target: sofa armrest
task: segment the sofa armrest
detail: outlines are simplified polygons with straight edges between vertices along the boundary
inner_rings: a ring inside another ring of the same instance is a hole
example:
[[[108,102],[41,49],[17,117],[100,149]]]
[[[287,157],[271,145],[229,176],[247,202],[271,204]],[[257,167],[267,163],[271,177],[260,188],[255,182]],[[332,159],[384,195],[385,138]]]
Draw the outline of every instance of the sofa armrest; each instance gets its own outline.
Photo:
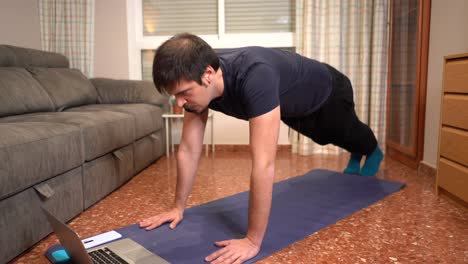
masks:
[[[104,104],[147,103],[163,107],[168,104],[168,96],[159,93],[152,82],[148,81],[126,80],[118,80],[103,78],[94,78],[90,80],[97,90],[99,97],[99,103]]]

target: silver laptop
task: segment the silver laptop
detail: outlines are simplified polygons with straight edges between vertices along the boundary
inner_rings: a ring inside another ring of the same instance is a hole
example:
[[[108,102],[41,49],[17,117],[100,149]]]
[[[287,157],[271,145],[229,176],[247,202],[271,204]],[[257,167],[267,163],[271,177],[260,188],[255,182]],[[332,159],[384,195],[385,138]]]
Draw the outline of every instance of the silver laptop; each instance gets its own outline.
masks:
[[[170,263],[144,248],[143,246],[128,238],[123,239],[112,242],[106,243],[92,249],[86,250],[82,242],[76,233],[69,227],[66,224],[59,220],[47,210],[45,208],[41,207],[53,229],[63,247],[64,247],[71,260],[75,263],[85,264],[92,263],[111,263],[160,264]],[[114,258],[113,262],[102,258]]]

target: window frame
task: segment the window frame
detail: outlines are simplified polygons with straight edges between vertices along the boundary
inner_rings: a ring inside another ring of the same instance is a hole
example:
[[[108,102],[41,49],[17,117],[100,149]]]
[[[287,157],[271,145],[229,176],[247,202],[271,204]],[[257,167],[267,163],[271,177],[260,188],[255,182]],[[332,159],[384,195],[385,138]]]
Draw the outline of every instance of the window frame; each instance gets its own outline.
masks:
[[[218,49],[233,48],[247,46],[259,46],[275,48],[294,48],[294,32],[262,33],[225,33],[225,0],[218,0],[218,34],[214,35],[198,35],[204,40],[214,49]],[[127,0],[127,22],[128,44],[129,74],[129,79],[142,80],[142,58],[141,56],[142,50],[154,50],[165,41],[173,36],[143,36],[142,0]]]

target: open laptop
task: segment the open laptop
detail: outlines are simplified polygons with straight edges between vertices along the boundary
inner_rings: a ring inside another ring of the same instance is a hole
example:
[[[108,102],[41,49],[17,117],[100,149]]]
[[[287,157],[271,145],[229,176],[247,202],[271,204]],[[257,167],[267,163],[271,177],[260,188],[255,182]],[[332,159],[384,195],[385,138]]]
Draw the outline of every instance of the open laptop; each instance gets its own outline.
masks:
[[[144,248],[143,246],[128,238],[123,239],[103,244],[92,249],[86,250],[82,242],[76,233],[69,227],[66,224],[59,220],[47,210],[45,208],[41,207],[53,229],[63,247],[64,247],[68,255],[73,262],[82,264],[95,263],[107,263],[154,264],[163,264],[170,263]],[[113,258],[116,260],[108,260],[103,258]]]

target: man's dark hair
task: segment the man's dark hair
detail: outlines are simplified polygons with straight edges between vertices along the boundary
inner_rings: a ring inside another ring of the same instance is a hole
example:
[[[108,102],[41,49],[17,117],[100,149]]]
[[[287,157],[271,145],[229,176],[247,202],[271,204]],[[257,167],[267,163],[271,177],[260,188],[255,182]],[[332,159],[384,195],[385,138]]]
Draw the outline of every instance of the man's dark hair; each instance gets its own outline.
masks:
[[[153,80],[155,85],[159,92],[168,91],[174,87],[180,80],[184,79],[188,81],[195,81],[202,86],[201,78],[209,64],[216,72],[219,67],[219,58],[213,49],[203,40],[199,37],[188,33],[180,33],[167,40],[156,50],[153,62]]]

